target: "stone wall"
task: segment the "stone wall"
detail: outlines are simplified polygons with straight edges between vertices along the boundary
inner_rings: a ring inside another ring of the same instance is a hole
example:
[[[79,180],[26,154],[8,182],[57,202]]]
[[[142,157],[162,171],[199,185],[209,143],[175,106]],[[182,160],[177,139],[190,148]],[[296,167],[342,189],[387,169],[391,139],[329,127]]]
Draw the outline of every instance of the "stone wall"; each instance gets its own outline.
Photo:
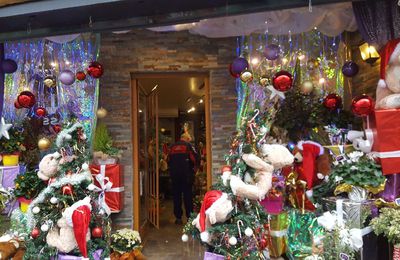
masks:
[[[100,61],[105,66],[105,73],[100,82],[100,99],[99,104],[109,110],[109,116],[102,119],[108,126],[117,146],[124,150],[122,162],[124,169],[125,195],[125,206],[122,212],[114,216],[116,226],[128,226],[132,224],[132,209],[133,205],[132,198],[132,163],[131,126],[131,104],[130,73],[135,72],[207,72],[210,76],[212,141],[213,172],[217,172],[223,162],[223,156],[229,149],[228,137],[235,131],[235,115],[236,101],[235,84],[227,69],[234,56],[235,38],[215,39],[210,39],[185,32],[177,32],[159,33],[146,30],[135,30],[125,34],[104,33],[101,40]]]

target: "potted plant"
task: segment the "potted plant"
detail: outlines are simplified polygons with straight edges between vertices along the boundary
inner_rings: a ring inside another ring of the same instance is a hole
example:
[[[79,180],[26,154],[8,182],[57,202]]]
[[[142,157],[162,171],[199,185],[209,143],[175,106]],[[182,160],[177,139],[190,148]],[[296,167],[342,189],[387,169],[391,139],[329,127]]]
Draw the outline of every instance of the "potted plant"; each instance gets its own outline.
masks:
[[[0,151],[4,166],[17,166],[19,162],[19,158],[20,152],[25,151],[25,146],[23,145],[24,137],[23,139],[23,134],[21,130],[15,127],[13,127],[8,131],[9,135],[9,139],[2,138],[1,142],[0,143]]]
[[[94,152],[93,156],[94,158],[94,162],[99,165],[106,164],[115,164],[117,163],[121,153],[120,150],[113,146],[113,141],[111,137],[105,124],[101,123],[96,127],[94,142]]]
[[[125,259],[131,259],[140,260],[145,258],[141,253],[142,246],[141,245],[141,238],[139,232],[134,230],[124,228],[116,231],[115,233],[111,235],[111,248],[114,252],[110,255],[112,260]]]
[[[14,195],[20,203],[21,211],[26,212],[30,203],[47,185],[46,183],[39,179],[37,175],[36,170],[27,170],[25,174],[21,174],[16,177],[15,184]]]
[[[393,256],[393,260],[400,260],[400,225],[399,227],[400,219],[400,209],[388,208],[381,208],[379,217],[372,219],[371,224],[372,228],[377,235],[383,234],[388,240],[388,241],[394,245]]]

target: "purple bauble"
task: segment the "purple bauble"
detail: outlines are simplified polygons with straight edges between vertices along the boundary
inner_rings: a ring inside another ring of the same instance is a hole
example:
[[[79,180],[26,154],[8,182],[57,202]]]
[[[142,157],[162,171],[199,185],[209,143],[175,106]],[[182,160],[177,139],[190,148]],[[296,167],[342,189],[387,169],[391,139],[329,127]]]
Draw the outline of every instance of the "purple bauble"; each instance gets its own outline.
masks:
[[[267,45],[264,51],[264,56],[269,60],[275,60],[279,57],[280,51],[280,47],[278,45],[274,44]]]
[[[359,69],[358,65],[354,62],[352,61],[348,61],[343,65],[342,70],[343,75],[344,75],[348,77],[352,77],[356,75],[358,73]]]
[[[14,73],[17,69],[17,64],[14,60],[10,59],[5,59],[4,61],[3,59],[1,66],[2,64],[2,69],[4,73],[10,73],[8,74]]]
[[[249,63],[248,62],[245,58],[239,57],[233,60],[231,68],[232,68],[231,70],[234,74],[238,74],[240,75],[242,71],[243,71],[249,67]]]
[[[65,85],[72,85],[75,81],[75,73],[69,70],[65,70],[61,72],[59,76],[59,80]]]

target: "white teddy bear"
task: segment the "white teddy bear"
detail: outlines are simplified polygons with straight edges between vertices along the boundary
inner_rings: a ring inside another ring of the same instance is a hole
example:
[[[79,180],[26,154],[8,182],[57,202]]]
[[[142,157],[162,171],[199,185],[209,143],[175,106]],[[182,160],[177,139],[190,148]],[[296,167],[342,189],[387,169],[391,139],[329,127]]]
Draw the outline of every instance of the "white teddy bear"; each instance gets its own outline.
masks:
[[[39,170],[37,174],[39,178],[45,181],[46,181],[53,177],[57,173],[59,164],[59,160],[61,156],[58,152],[53,153],[45,155],[42,159],[39,164]]]

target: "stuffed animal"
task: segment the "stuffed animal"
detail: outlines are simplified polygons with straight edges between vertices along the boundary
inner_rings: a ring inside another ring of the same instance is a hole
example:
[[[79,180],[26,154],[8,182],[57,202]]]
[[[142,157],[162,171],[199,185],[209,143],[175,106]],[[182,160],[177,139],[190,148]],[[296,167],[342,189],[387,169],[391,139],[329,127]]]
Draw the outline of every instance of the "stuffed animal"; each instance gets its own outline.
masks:
[[[21,260],[22,260],[25,252],[25,248],[22,242],[12,236],[8,235],[3,235],[0,239],[0,260],[6,259]]]
[[[39,170],[37,174],[39,178],[45,181],[49,180],[51,178],[57,173],[59,164],[59,160],[61,156],[58,152],[53,153],[45,155],[42,159],[39,164]]]
[[[352,130],[348,132],[347,139],[353,143],[353,147],[357,150],[359,150],[365,153],[370,153],[372,149],[373,143],[373,133],[371,129],[367,129],[364,131],[356,131]]]
[[[399,60],[400,52],[400,39],[396,39],[388,42],[382,49],[380,53],[381,58],[380,77],[377,88],[376,93],[376,109],[393,109],[400,108],[400,58]]]

